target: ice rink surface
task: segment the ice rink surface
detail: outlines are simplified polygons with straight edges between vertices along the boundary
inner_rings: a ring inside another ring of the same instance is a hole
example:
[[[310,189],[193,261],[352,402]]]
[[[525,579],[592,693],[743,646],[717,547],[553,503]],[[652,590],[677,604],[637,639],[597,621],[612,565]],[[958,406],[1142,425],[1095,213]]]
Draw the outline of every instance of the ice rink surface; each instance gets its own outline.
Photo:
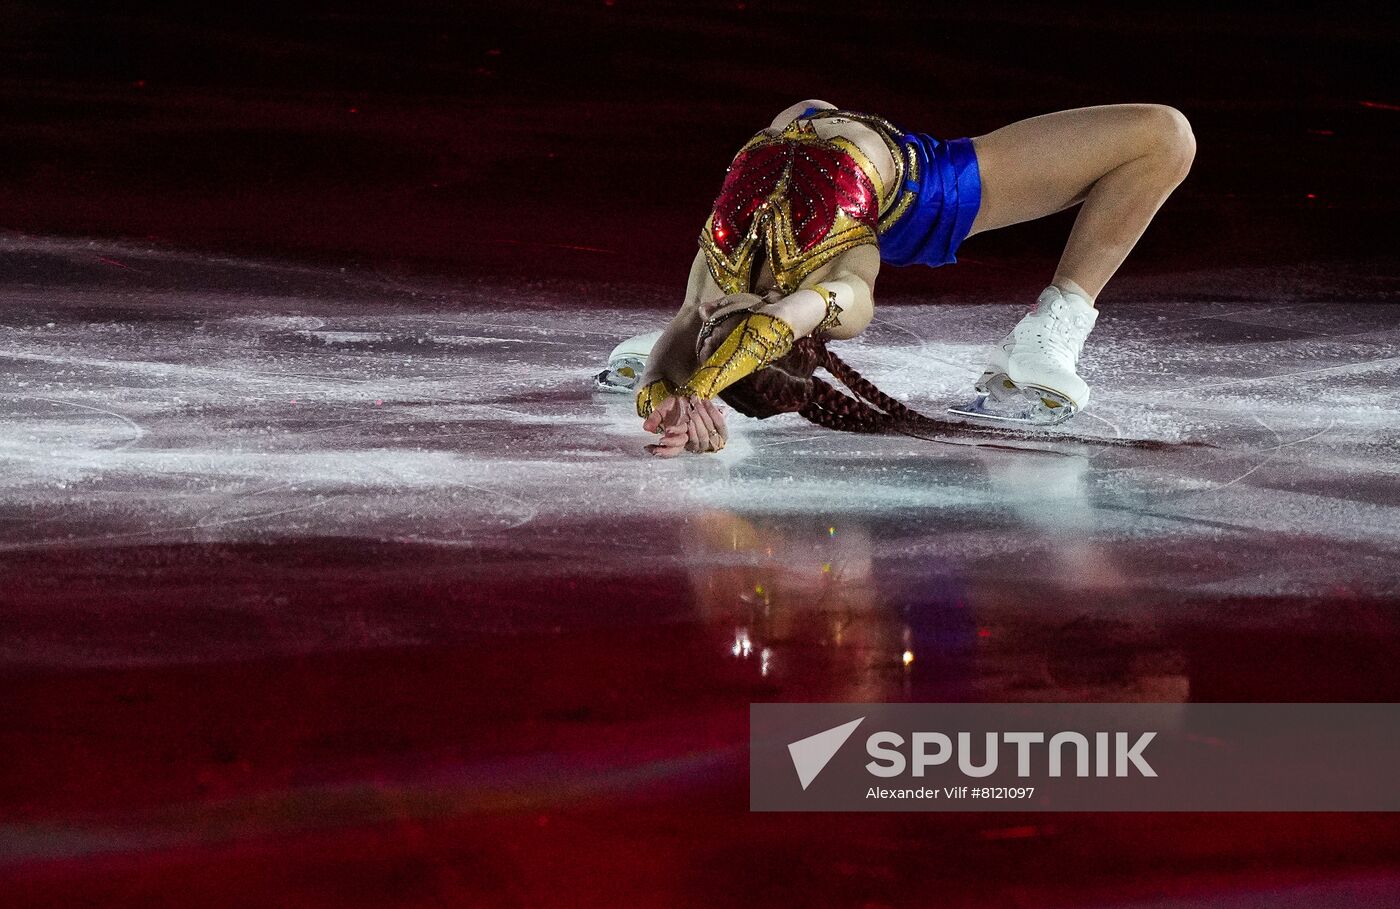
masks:
[[[614,881],[639,904],[728,905],[729,891],[796,893],[805,905],[846,905],[844,894],[883,893],[895,904],[940,875],[951,906],[981,893],[1001,861],[1016,860],[1021,894],[1139,906],[1382,904],[1398,882],[1364,869],[1388,860],[1400,826],[1383,816],[1309,821],[1309,835],[1267,816],[1029,820],[986,814],[932,824],[893,816],[794,822],[741,811],[746,707],[751,700],[1395,700],[1400,548],[1400,310],[1363,285],[1354,301],[1231,302],[1231,289],[1262,278],[1250,272],[1193,276],[1221,286],[1220,300],[1175,301],[1165,286],[1107,305],[1083,360],[1095,397],[1090,409],[1061,428],[1012,440],[951,432],[942,440],[833,433],[792,416],[759,422],[732,415],[732,443],[720,454],[654,461],[629,398],[595,392],[590,381],[619,339],[660,326],[675,303],[647,287],[593,288],[627,305],[580,307],[568,282],[441,281],[14,234],[0,238],[0,596],[6,696],[3,856],[39,892],[95,895],[159,861],[163,886],[183,878],[206,906],[251,896],[240,869],[283,842],[290,865],[395,854],[420,830],[475,871],[410,852],[436,893],[490,894],[502,905],[539,905],[575,874]],[[986,348],[1016,320],[1024,302],[976,304],[882,298],[871,330],[835,349],[883,389],[931,416],[965,396]],[[530,878],[534,858],[566,847],[570,859]],[[1090,856],[1112,844],[1134,860],[1108,868]],[[339,905],[376,904],[347,883]]]
[[[411,283],[366,274],[15,236],[3,238],[4,459],[2,548],[8,554],[196,543],[266,543],[333,538],[499,549],[586,576],[632,569],[639,557],[686,569],[744,558],[701,545],[685,528],[694,523],[822,529],[821,539],[792,536],[787,545],[811,552],[857,536],[885,570],[916,585],[933,579],[1122,588],[1181,601],[1221,597],[1395,594],[1400,540],[1400,312],[1391,306],[1343,303],[1113,302],[1091,339],[1082,367],[1095,392],[1091,408],[1064,426],[1006,437],[972,429],[928,439],[834,433],[791,415],[761,422],[731,414],[732,440],[725,452],[665,462],[650,459],[629,396],[595,392],[590,381],[619,339],[663,325],[672,310],[663,296],[654,309],[571,306],[572,287]],[[886,391],[930,416],[965,398],[987,348],[1025,308],[894,299],[883,303],[870,331],[833,348]]]

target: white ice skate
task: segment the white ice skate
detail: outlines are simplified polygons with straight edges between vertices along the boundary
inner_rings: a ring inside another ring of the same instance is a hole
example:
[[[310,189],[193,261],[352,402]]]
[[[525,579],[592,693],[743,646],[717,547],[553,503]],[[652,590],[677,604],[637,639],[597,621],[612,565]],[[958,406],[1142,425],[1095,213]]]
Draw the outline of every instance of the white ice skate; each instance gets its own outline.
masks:
[[[990,353],[984,371],[975,384],[975,390],[983,395],[989,395],[998,400],[1003,400],[1009,397],[1020,397],[1019,391],[1009,379],[1007,369],[1011,352],[1015,345],[1015,336],[1014,331],[1006,336]]]
[[[616,346],[609,356],[607,368],[594,376],[595,389],[602,391],[628,393],[634,391],[644,371],[652,349],[662,332],[655,331],[627,339]]]
[[[1069,419],[1088,403],[1090,389],[1075,371],[1083,343],[1097,320],[1097,311],[1082,297],[1051,285],[1039,296],[1036,310],[1022,319],[1010,334],[993,350],[986,368],[975,386],[980,396],[968,405],[949,408],[950,413],[1004,423],[1027,425],[1052,425]]]

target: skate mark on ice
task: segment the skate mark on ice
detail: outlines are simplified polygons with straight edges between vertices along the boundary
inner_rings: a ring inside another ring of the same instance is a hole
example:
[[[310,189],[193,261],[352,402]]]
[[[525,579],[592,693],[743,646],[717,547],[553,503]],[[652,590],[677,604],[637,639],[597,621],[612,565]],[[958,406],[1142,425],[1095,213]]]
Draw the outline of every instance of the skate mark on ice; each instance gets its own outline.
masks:
[[[1311,441],[1328,433],[1336,424],[1335,418],[1324,428],[1308,436],[1284,443],[1281,435],[1270,425],[1255,415],[1251,415],[1254,420],[1274,435],[1279,444],[1261,449],[1255,449],[1254,454],[1267,452],[1267,456],[1257,464],[1251,467],[1239,476],[1225,483],[1208,489],[1189,492],[1183,495],[1188,496],[1219,492],[1240,482],[1278,457],[1279,452],[1285,448]]]
[[[1261,449],[1268,454],[1259,462],[1228,482],[1197,493],[1217,493],[1240,482],[1256,471],[1273,461],[1278,455],[1283,443],[1282,437],[1274,427],[1254,414],[1250,417],[1273,435],[1278,444],[1267,449]]]
[[[1177,390],[1195,391],[1226,387],[1234,385],[1322,374],[1330,372],[1351,370],[1391,363],[1400,363],[1400,355],[1376,359],[1359,361],[1286,373],[1233,379],[1222,382],[1199,385],[1178,386]]]
[[[122,414],[101,408],[88,405],[36,396],[21,395],[16,397],[32,400],[42,401],[46,403],[83,409],[114,418],[124,423],[134,431],[134,435],[113,447],[101,450],[111,452],[125,451],[146,436],[146,431],[140,424]]]
[[[1113,431],[1115,439],[1123,439],[1127,438],[1122,430],[1118,425],[1107,419],[1093,412],[1083,411],[1078,416],[1088,417],[1101,423],[1107,426]],[[1100,452],[1093,455],[1097,457]]]
[[[196,520],[193,526],[196,530],[221,526],[224,522],[210,521],[210,519],[226,511],[240,503],[265,494],[293,489],[293,484],[288,481],[276,483],[248,492],[230,494],[220,503],[210,508]]]
[[[958,372],[962,372],[967,369],[965,364],[928,353],[926,349],[932,346],[933,342],[912,329],[900,323],[888,320],[872,320],[872,325],[888,326],[904,333],[913,338],[921,352],[922,360],[940,364]],[[904,364],[895,368],[892,372],[885,374],[884,380],[896,377],[914,368],[917,362],[907,359]]]
[[[890,320],[878,320],[872,319],[871,326],[888,327],[905,334],[913,339],[917,348],[927,347],[929,343],[927,339],[915,331],[900,323]],[[891,372],[886,374],[886,378],[892,378],[910,370],[913,365],[911,361],[897,367]],[[937,359],[931,357],[928,359]]]
[[[156,527],[119,533],[94,535],[83,537],[66,536],[17,542],[0,543],[0,552],[16,552],[58,546],[70,548],[92,544],[106,545],[154,537],[158,539],[162,536],[203,529],[197,524],[186,524],[167,527]],[[323,503],[311,503],[315,506]]]
[[[830,440],[830,432],[819,434],[780,439],[749,445],[753,450],[760,451],[796,443],[826,440]]]
[[[467,489],[495,499],[499,501],[513,503],[518,506],[523,514],[509,518],[512,522],[488,528],[474,529],[466,536],[461,538],[441,537],[422,534],[404,533],[390,535],[389,539],[403,542],[426,543],[448,546],[469,546],[476,545],[481,537],[513,531],[534,521],[540,512],[537,506],[523,499],[496,490],[465,483],[454,483],[453,488]],[[495,510],[488,513],[493,517],[505,517],[506,512]]]
[[[501,329],[533,334],[558,334],[559,330],[536,325],[515,323],[485,322],[475,319],[468,319],[470,327]],[[464,324],[435,317],[417,314],[406,314],[400,317],[409,321],[437,325],[449,326],[460,332],[464,328]],[[589,335],[617,339],[619,332],[583,328],[569,326],[561,330],[573,335]],[[565,341],[545,341],[532,338],[523,338],[518,340],[544,344],[567,345]],[[537,315],[545,316],[558,315],[552,311],[545,311]]]
[[[220,390],[220,386],[233,384],[238,380],[250,381],[254,384],[283,385],[304,378],[295,374],[262,373],[235,367],[228,368],[147,360],[117,360],[11,351],[0,353],[0,358],[39,362],[68,367],[80,366],[145,375],[154,373],[157,378],[170,379],[172,386],[178,379],[169,378],[173,374],[188,376],[191,380],[200,382],[200,392],[227,396],[235,392]],[[309,377],[316,382],[316,387],[324,387],[328,380],[325,375]],[[361,384],[372,380],[347,379],[348,383]],[[303,381],[303,385],[310,387],[310,383]]]
[[[302,512],[322,507],[329,504],[340,496],[322,494],[323,498],[303,505],[238,517],[230,518],[211,523],[200,522],[189,528],[177,528],[186,529],[207,530],[231,525]]]
[[[263,329],[275,331],[308,332],[324,328],[325,320],[318,317],[302,316],[249,315],[247,316],[234,316],[221,320],[223,324],[243,328]]]
[[[1167,314],[1167,318],[1159,318],[1157,324],[1162,325],[1179,324],[1184,322],[1213,320],[1228,320],[1231,316],[1253,314],[1269,313],[1311,305],[1305,302],[1280,304],[1264,307],[1245,308],[1229,310],[1223,313],[1201,313],[1194,315],[1180,315],[1178,309],[1163,307],[1151,304],[1143,304],[1140,308],[1148,311]],[[1295,329],[1306,333],[1321,334],[1305,329]]]
[[[487,530],[481,531],[479,535],[486,535],[511,531],[530,523],[539,515],[539,505],[512,495],[484,487],[462,482],[452,482],[452,488],[467,489],[501,501],[515,503],[523,513],[523,517],[512,517],[514,522]],[[442,538],[416,534],[399,534],[392,536],[394,540],[447,545],[471,545],[479,536],[474,534],[464,539],[452,538]],[[403,479],[395,475],[382,465],[372,465],[373,469],[388,480],[391,488],[396,489],[404,485]],[[496,511],[495,516],[504,516],[502,512]]]
[[[1273,435],[1278,444],[1263,449],[1254,449],[1253,453],[1267,453],[1265,458],[1228,482],[1207,489],[1188,492],[1174,498],[1181,498],[1219,492],[1242,481],[1255,472],[1273,462],[1283,449],[1315,440],[1331,431],[1336,424],[1336,418],[1332,419],[1327,426],[1305,437],[1286,442],[1274,427],[1255,415],[1250,416]]]
[[[1338,419],[1334,418],[1329,421],[1327,426],[1307,436],[1278,444],[1267,449],[1259,449],[1259,451],[1265,451],[1276,452],[1279,450],[1314,440],[1330,432],[1336,425]]]

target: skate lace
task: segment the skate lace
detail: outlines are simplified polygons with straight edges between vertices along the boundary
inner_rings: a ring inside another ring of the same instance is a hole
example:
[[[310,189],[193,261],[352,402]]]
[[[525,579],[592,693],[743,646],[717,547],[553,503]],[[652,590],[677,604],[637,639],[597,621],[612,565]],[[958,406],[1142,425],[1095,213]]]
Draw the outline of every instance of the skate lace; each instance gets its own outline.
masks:
[[[1051,353],[1067,359],[1072,363],[1076,363],[1082,350],[1086,333],[1086,318],[1080,315],[1067,313],[1062,306],[1053,306],[1049,311],[1047,320],[1036,334],[1041,346]]]

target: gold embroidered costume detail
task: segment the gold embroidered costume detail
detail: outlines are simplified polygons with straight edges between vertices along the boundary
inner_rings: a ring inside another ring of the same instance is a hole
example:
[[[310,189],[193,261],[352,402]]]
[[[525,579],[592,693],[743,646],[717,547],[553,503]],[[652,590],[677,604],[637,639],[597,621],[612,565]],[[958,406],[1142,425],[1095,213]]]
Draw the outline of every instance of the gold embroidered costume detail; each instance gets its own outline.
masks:
[[[653,410],[667,398],[674,394],[674,390],[671,384],[665,378],[653,380],[638,391],[636,398],[637,414],[643,418],[649,417]]]
[[[675,393],[679,395],[693,395],[704,399],[713,398],[721,391],[743,378],[769,365],[790,351],[794,341],[794,332],[791,326],[783,320],[765,313],[751,313],[742,319],[726,339]]]
[[[808,288],[823,296],[825,303],[825,312],[822,318],[813,329],[813,334],[824,333],[829,333],[831,329],[842,324],[839,317],[845,311],[837,304],[837,293],[821,284],[815,284]]]

